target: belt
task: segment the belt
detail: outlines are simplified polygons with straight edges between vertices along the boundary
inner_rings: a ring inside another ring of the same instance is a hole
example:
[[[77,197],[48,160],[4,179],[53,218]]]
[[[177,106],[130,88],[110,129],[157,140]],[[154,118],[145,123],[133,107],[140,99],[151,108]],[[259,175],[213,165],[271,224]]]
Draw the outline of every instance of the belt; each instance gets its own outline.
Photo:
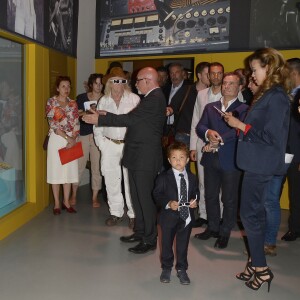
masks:
[[[182,131],[181,130],[177,130],[176,133],[181,134],[188,136],[190,136],[190,134]]]
[[[118,140],[110,138],[106,136],[105,135],[106,138],[116,144],[121,144],[125,142],[125,140]]]

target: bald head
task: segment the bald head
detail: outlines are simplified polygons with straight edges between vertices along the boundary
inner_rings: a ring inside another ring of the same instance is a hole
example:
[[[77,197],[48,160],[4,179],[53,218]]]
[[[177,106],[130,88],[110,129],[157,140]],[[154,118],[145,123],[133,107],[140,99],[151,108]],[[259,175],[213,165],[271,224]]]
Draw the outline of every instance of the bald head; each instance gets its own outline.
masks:
[[[151,90],[155,88],[159,87],[158,80],[158,74],[156,70],[154,68],[150,67],[145,67],[138,72],[136,80],[136,86],[140,94],[146,94]]]
[[[150,79],[155,83],[157,83],[158,86],[158,74],[156,70],[154,68],[150,67],[146,67],[146,68],[141,69],[139,73],[143,74],[144,77]]]

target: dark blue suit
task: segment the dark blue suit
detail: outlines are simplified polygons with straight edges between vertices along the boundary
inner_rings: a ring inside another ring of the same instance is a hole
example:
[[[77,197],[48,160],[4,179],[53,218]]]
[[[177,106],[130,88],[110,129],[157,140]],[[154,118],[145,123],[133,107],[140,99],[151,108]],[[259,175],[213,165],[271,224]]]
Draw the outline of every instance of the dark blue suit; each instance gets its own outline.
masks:
[[[241,206],[241,216],[247,235],[252,263],[253,267],[262,267],[266,266],[266,261],[264,253],[265,223],[265,211],[264,204],[267,193],[267,189],[270,181],[274,175],[280,175],[285,173],[285,154],[288,134],[290,111],[289,98],[281,86],[275,86],[269,90],[252,106],[247,115],[244,122],[252,126],[246,135],[241,132],[239,138],[237,153],[237,165],[245,171],[242,185]]]
[[[165,209],[170,200],[178,200],[179,198],[176,180],[172,168],[162,173],[157,177],[153,193],[154,198],[158,205],[161,206],[161,210],[159,218],[159,222],[161,226],[162,234],[162,253],[161,257],[162,265],[162,269],[172,269],[174,260],[173,245],[174,239],[176,234],[176,255],[177,259],[176,268],[178,270],[187,270],[188,266],[187,257],[188,245],[194,219],[194,209],[190,209],[191,222],[185,227],[185,222],[179,217],[179,211],[175,211],[171,209]],[[188,201],[197,197],[198,201],[200,196],[197,177],[187,170],[188,178]]]
[[[290,210],[289,222],[289,230],[300,234],[300,203],[299,199],[300,191],[300,171],[299,167],[300,163],[300,114],[298,110],[300,95],[300,89],[299,89],[295,96],[291,110],[291,117],[289,130],[289,134],[287,146],[287,152],[295,155],[287,173],[289,192]]]
[[[220,232],[220,236],[229,237],[232,229],[235,226],[236,220],[238,201],[238,190],[241,172],[237,168],[236,163],[237,133],[235,129],[228,126],[217,110],[212,106],[215,106],[221,110],[221,101],[217,101],[206,105],[201,118],[196,128],[197,135],[205,141],[205,134],[208,129],[216,130],[222,138],[224,143],[218,150],[218,152],[204,152],[200,163],[204,166],[204,178],[205,196],[206,208],[208,219],[208,229],[215,232]],[[243,120],[247,112],[248,106],[236,100],[228,108],[226,112],[236,111],[239,115],[239,119]],[[219,194],[222,187],[222,202],[224,206],[223,213],[223,221],[220,227],[220,213]]]

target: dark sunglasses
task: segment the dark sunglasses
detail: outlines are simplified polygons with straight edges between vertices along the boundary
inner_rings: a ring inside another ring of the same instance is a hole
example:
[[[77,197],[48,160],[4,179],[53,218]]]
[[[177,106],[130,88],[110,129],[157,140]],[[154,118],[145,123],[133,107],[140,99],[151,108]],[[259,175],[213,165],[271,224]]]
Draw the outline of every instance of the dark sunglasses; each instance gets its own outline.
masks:
[[[111,79],[110,81],[114,83],[115,84],[122,84],[120,83],[124,84],[128,82],[127,81],[126,79]]]

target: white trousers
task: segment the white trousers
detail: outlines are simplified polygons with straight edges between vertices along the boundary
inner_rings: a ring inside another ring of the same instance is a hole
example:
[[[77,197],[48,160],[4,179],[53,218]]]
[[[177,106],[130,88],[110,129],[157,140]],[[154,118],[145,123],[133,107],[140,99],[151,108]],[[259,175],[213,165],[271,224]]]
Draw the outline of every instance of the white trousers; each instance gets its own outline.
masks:
[[[108,202],[110,214],[118,217],[122,217],[124,213],[124,198],[122,192],[122,188],[121,184],[122,180],[122,173],[123,171],[124,186],[125,196],[127,208],[128,209],[127,214],[130,219],[135,217],[132,205],[130,193],[128,176],[128,172],[126,168],[121,166],[121,161],[123,153],[124,144],[117,144],[107,139],[101,145],[101,168],[102,174],[105,178],[105,182],[107,193]]]

